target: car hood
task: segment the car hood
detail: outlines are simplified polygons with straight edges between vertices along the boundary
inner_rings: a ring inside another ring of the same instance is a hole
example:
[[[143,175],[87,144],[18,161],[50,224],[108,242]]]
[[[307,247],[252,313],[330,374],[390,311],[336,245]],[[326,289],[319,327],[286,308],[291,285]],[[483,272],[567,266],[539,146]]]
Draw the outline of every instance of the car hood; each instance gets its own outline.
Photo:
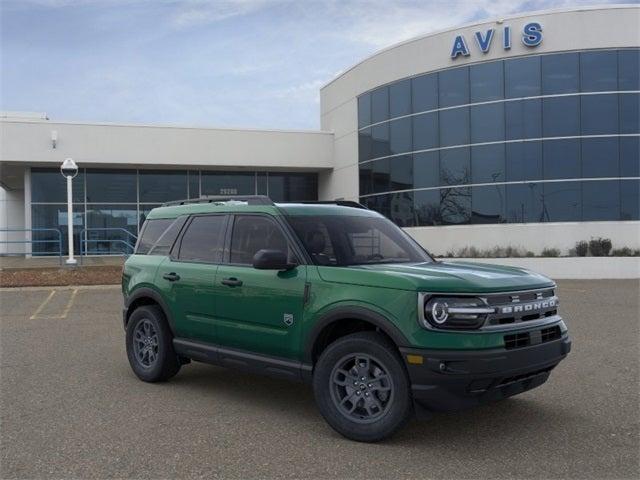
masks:
[[[546,277],[523,268],[499,265],[474,263],[470,262],[438,261],[436,262],[365,265],[346,267],[318,267],[321,278],[329,282],[408,290],[437,292],[468,293],[473,292],[484,293],[532,289],[555,285],[553,281]]]

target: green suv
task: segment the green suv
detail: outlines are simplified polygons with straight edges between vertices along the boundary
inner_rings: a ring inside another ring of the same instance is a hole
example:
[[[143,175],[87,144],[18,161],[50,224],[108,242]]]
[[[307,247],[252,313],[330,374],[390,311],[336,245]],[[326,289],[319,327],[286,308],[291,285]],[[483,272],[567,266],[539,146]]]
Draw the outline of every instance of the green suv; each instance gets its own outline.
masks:
[[[354,202],[274,203],[265,197],[210,197],[192,201],[172,202],[149,212],[134,253],[125,263],[122,282],[127,355],[133,372],[146,382],[166,381],[192,360],[312,383],[318,409],[329,424],[342,435],[358,441],[380,441],[398,430],[415,412],[424,417],[432,412],[458,410],[511,396],[544,384],[553,368],[569,353],[571,344],[565,324],[559,315],[555,284],[548,278],[520,268],[437,261],[388,219]]]

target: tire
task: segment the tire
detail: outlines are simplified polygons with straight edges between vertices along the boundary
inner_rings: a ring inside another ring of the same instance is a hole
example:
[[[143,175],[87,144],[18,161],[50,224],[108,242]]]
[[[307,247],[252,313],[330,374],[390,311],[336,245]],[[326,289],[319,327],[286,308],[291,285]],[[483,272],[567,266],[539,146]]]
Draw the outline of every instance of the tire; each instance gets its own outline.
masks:
[[[146,382],[160,382],[165,381],[177,374],[180,369],[180,363],[173,347],[172,341],[173,337],[162,311],[158,306],[143,306],[137,308],[131,315],[127,324],[126,335],[126,351],[131,368],[138,378]]]
[[[352,440],[364,442],[376,442],[388,438],[405,425],[414,412],[409,380],[403,363],[395,347],[387,338],[376,332],[360,332],[340,338],[328,346],[322,354],[316,364],[313,379],[313,386],[316,402],[322,415],[332,428],[342,435]]]

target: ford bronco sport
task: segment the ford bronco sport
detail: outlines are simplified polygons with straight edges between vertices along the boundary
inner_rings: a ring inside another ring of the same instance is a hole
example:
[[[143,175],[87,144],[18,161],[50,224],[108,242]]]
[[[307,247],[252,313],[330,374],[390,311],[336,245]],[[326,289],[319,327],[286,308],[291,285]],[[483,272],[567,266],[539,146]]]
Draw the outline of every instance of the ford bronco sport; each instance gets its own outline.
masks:
[[[423,415],[438,411],[453,411],[514,395],[544,384],[553,368],[568,354],[571,345],[565,324],[559,315],[555,284],[547,278],[520,268],[437,261],[390,220],[354,202],[274,203],[264,196],[210,197],[192,201],[173,202],[150,211],[134,253],[125,263],[122,283],[127,356],[135,375],[147,382],[166,381],[192,360],[247,370],[311,383],[319,410],[328,423],[343,436],[360,441],[379,441],[397,431],[416,412]]]

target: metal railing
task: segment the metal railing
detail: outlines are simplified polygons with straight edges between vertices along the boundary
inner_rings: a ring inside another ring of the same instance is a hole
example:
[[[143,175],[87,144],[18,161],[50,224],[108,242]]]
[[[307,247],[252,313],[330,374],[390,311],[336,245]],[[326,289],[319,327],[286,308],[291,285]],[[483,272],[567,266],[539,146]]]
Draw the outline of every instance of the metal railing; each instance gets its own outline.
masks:
[[[88,255],[114,255],[111,251],[111,245],[123,245],[124,251],[115,254],[127,256],[133,253],[137,240],[137,236],[124,228],[112,227],[110,228],[86,228],[80,231],[80,248],[79,255],[81,258]],[[112,232],[125,233],[124,238],[90,238],[91,232]],[[104,250],[90,249],[89,244],[97,244],[100,243],[107,243],[109,246],[109,250],[106,254]]]
[[[0,244],[31,244],[31,252],[10,252],[8,248],[6,252],[2,252],[2,255],[27,255],[29,254],[41,256],[52,256],[57,255],[61,265],[63,260],[62,247],[62,235],[60,230],[52,228],[38,228],[34,229],[0,229],[0,234],[5,233],[7,234],[6,240],[1,238],[0,239]],[[57,252],[33,252],[33,248],[34,244],[50,244],[53,243],[57,244]],[[19,232],[26,233],[28,232],[32,234],[30,239],[25,238],[24,240],[9,240],[9,233],[18,233]],[[57,238],[51,239],[33,239],[33,233],[41,233],[44,232],[54,232]]]

